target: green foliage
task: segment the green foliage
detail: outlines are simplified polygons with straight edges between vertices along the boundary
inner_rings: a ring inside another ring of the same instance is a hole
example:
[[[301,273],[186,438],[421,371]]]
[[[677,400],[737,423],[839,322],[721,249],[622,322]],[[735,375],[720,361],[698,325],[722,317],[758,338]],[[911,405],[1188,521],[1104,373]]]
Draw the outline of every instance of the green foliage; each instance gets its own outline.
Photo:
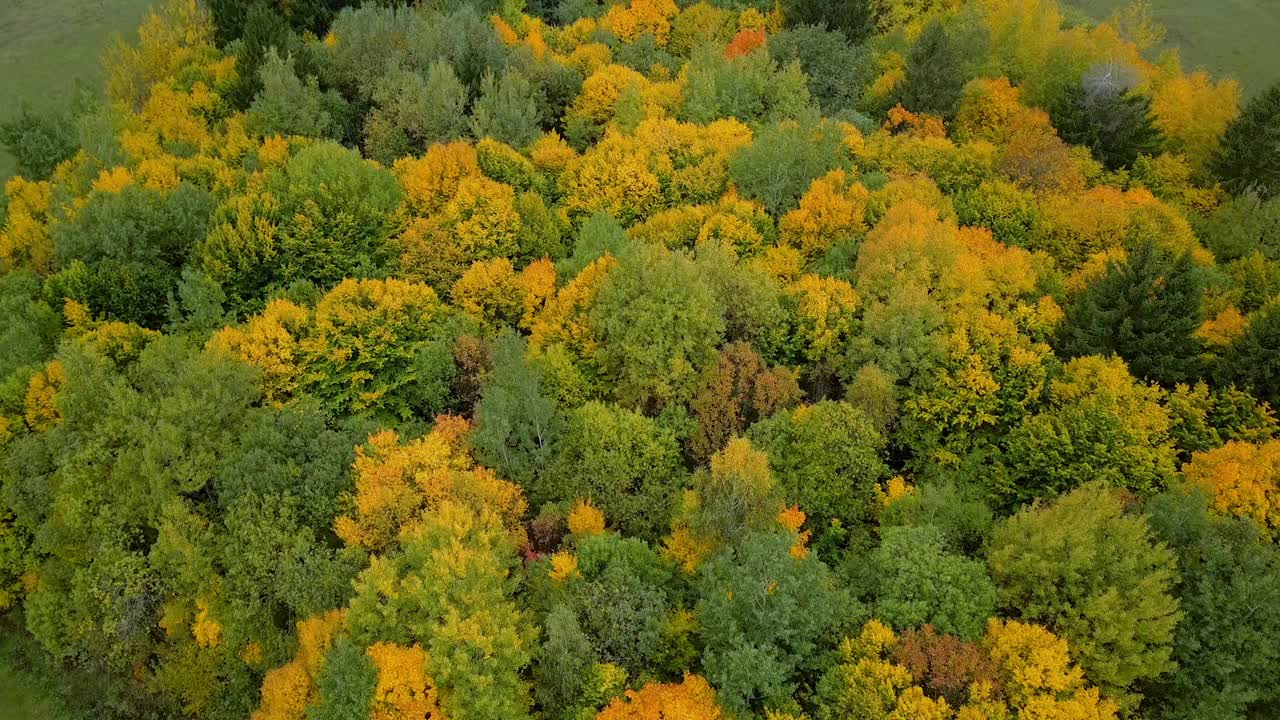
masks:
[[[1280,407],[1280,303],[1273,302],[1255,313],[1250,319],[1250,324],[1244,335],[1235,342],[1223,364],[1222,376],[1236,383],[1273,407]]]
[[[1041,623],[1068,639],[1087,677],[1117,699],[1131,706],[1140,697],[1138,683],[1156,678],[1175,669],[1172,651],[1173,632],[1182,616],[1178,599],[1171,594],[1177,579],[1175,554],[1154,538],[1145,516],[1127,514],[1119,495],[1101,484],[1088,484],[1049,504],[1036,504],[1020,512],[995,530],[988,558],[1000,595],[1000,606],[1017,611],[1023,619]]]
[[[1249,190],[1264,198],[1280,195],[1280,83],[1273,83],[1269,88],[1255,96],[1245,107],[1239,117],[1229,125],[1223,138],[1221,148],[1213,163],[1214,172],[1231,191],[1241,194]]]
[[[17,172],[31,179],[41,179],[49,176],[60,163],[74,155],[78,147],[77,127],[68,113],[56,111],[41,113],[24,104],[14,116],[0,123],[0,144],[17,160]]]
[[[993,525],[993,511],[979,498],[971,497],[954,483],[929,483],[918,486],[914,491],[894,500],[880,512],[881,528],[908,527],[931,527],[938,531],[948,547],[967,555],[977,555],[984,547]]]
[[[898,91],[897,101],[909,110],[947,117],[952,116],[957,109],[964,86],[972,77],[969,67],[976,57],[980,57],[978,46],[980,38],[971,36],[972,32],[946,26],[942,21],[935,19],[926,25],[907,56],[905,77]]]
[[[685,475],[679,464],[679,448],[672,434],[652,420],[634,412],[614,406],[592,402],[568,412],[564,431],[546,467],[526,490],[533,508],[548,502],[571,502],[578,498],[588,499],[604,513],[610,525],[628,534],[648,538],[656,536],[669,520],[675,495],[685,485]]]
[[[893,527],[882,530],[882,542],[869,559],[879,583],[872,614],[898,629],[911,629],[930,624],[939,632],[955,635],[965,640],[976,640],[982,635],[988,617],[994,614],[996,591],[983,563],[948,551],[942,530],[926,525],[915,527]]]
[[[61,332],[61,323],[58,316],[41,297],[41,287],[38,279],[29,273],[15,272],[0,276],[0,316],[6,319],[0,330],[0,378],[8,378],[15,370],[43,362],[52,355]]]
[[[679,115],[681,119],[704,124],[722,118],[734,118],[747,123],[776,121],[804,114],[810,103],[805,77],[797,62],[780,69],[767,52],[759,51],[729,59],[718,48],[708,47],[697,52],[686,67],[687,80],[684,95],[684,102]]]
[[[365,650],[344,638],[339,638],[325,656],[317,681],[317,702],[307,712],[307,720],[341,720],[362,716],[368,712],[377,682],[377,671]]]
[[[872,32],[872,3],[867,0],[787,0],[782,4],[784,15],[791,25],[814,26],[841,33],[852,41],[859,41]]]
[[[1090,285],[1067,307],[1065,323],[1057,330],[1054,343],[1059,352],[1069,357],[1115,354],[1124,358],[1135,375],[1168,384],[1193,380],[1197,377],[1202,341],[1194,334],[1203,322],[1203,282],[1189,255],[1174,257],[1151,243],[1144,243],[1130,253],[1126,261],[1109,264],[1105,276]]]
[[[282,169],[274,170],[267,176],[263,190],[229,197],[215,212],[208,235],[196,253],[207,273],[224,288],[234,308],[251,311],[267,294],[299,281],[308,281],[327,288],[345,277],[377,275],[391,258],[390,238],[397,224],[393,214],[401,202],[402,190],[392,174],[365,161],[357,153],[332,143],[316,143],[296,153]]]
[[[1246,258],[1257,251],[1269,260],[1280,260],[1280,198],[1265,200],[1254,194],[1246,194],[1228,200],[1209,215],[1196,223],[1197,235],[1208,249],[1213,252],[1216,260],[1224,263]]]
[[[610,272],[600,290],[590,316],[602,343],[594,359],[603,376],[614,384],[617,399],[626,406],[641,408],[657,408],[692,397],[699,372],[710,362],[724,332],[723,308],[691,259],[682,254],[646,244],[621,255],[619,267]]]
[[[846,0],[842,3],[833,3],[820,0],[799,0],[793,4],[808,6],[796,9],[797,15],[787,14],[788,18],[800,18],[804,24],[785,30],[769,38],[767,44],[768,54],[783,68],[797,62],[806,78],[809,93],[824,113],[830,115],[855,109],[860,103],[863,89],[874,80],[874,68],[868,47],[851,45],[845,34],[856,38],[857,31],[841,33],[840,22],[858,23],[854,12],[842,11],[840,5],[862,6],[864,0]],[[830,18],[823,18],[828,29],[818,26],[820,21],[814,14],[827,14]]]
[[[526,147],[540,136],[543,122],[542,109],[546,102],[541,90],[521,73],[509,68],[498,79],[490,72],[483,76],[478,97],[472,108],[471,131],[474,136],[481,139],[490,137],[516,147]]]
[[[786,531],[748,535],[739,545],[727,547],[707,562],[697,580],[698,601],[696,611],[704,642],[703,669],[709,681],[718,689],[720,702],[728,709],[741,715],[788,703],[800,686],[812,681],[817,660],[841,630],[857,623],[856,606],[845,591],[835,588],[828,568],[816,557],[796,558],[790,553],[796,537]]]
[[[540,368],[525,358],[525,342],[515,334],[504,334],[496,340],[493,356],[493,366],[474,409],[475,427],[468,439],[482,463],[497,470],[502,477],[527,485],[546,463],[563,428],[564,416],[553,399],[549,398],[542,389],[543,378]]]
[[[815,179],[844,164],[841,133],[834,123],[804,119],[798,122],[790,120],[766,126],[759,132],[751,145],[737,152],[730,161],[730,174],[735,184],[747,197],[760,201],[772,214],[779,215],[796,207],[800,198]]]
[[[539,704],[551,718],[569,720],[576,717],[596,654],[590,639],[583,631],[573,610],[565,605],[557,605],[547,616],[543,628],[544,636],[535,670],[535,692]]]
[[[1211,512],[1208,498],[1203,493],[1179,488],[1153,499],[1148,505],[1153,532],[1175,552],[1181,577],[1177,588],[1184,616],[1173,637],[1173,658],[1179,668],[1156,684],[1155,717],[1187,719],[1244,716],[1280,701],[1280,691],[1267,679],[1280,660],[1280,552],[1275,545],[1259,541],[1256,527],[1247,519],[1219,517]]]
[[[1128,167],[1141,155],[1159,154],[1164,139],[1152,120],[1150,98],[1131,91],[1123,76],[1137,73],[1126,68],[1108,65],[1093,69],[1081,84],[1071,87],[1051,109],[1052,122],[1064,140],[1072,144],[1088,147],[1095,157],[1109,169]]]
[[[247,114],[247,122],[250,129],[264,136],[280,135],[284,136],[297,135],[320,138],[342,139],[346,131],[347,102],[334,91],[322,92],[313,76],[300,79],[295,70],[295,59],[291,56],[281,57],[273,47],[266,53],[259,71],[261,88],[254,98]]]
[[[811,528],[827,528],[833,520],[855,528],[872,518],[878,483],[889,475],[888,468],[880,457],[885,445],[884,438],[863,413],[847,403],[826,401],[811,406],[783,412],[752,427],[748,434],[757,447],[769,454],[770,464],[786,502],[797,505],[809,516]]]
[[[467,90],[457,76],[451,64],[439,59],[430,65],[425,76],[406,70],[391,73],[380,79],[372,95],[376,106],[367,118],[364,128],[364,144],[367,155],[387,165],[402,156],[419,154],[431,144],[445,142],[461,137],[466,131],[465,110],[468,98]]]

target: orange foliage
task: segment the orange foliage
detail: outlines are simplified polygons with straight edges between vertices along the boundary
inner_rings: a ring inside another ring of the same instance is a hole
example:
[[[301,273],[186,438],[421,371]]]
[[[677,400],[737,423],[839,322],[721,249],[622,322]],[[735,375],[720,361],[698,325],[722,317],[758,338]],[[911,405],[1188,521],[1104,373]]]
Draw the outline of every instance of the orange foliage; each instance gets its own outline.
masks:
[[[720,720],[722,713],[716,701],[715,692],[707,682],[699,676],[686,674],[682,683],[676,684],[648,683],[640,691],[629,690],[624,697],[617,698],[596,716],[596,720]]]
[[[731,59],[747,55],[766,44],[767,37],[766,30],[762,27],[754,29],[745,29],[739,32],[727,46],[725,52],[726,57]]]

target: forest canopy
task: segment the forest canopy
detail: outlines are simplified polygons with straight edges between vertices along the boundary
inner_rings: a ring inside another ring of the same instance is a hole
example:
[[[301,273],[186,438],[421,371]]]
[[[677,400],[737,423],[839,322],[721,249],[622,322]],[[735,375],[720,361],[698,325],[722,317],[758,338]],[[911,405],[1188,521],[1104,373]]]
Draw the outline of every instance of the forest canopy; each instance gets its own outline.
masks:
[[[227,720],[1260,720],[1280,715],[1280,82],[1244,101],[1238,82],[1184,67],[1141,0],[1103,24],[1073,24],[1051,0],[380,0],[165,0],[103,57],[103,99],[61,113],[22,112],[0,130],[21,171],[5,183],[0,211],[0,632],[47,672],[70,717]]]

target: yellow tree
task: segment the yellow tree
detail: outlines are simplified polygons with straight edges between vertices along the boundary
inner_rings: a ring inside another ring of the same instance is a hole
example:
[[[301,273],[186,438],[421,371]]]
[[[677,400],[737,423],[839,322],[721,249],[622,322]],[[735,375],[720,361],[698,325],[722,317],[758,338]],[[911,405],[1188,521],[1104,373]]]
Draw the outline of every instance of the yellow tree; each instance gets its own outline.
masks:
[[[1257,445],[1238,441],[1231,441],[1219,448],[1193,454],[1192,461],[1183,468],[1183,474],[1191,484],[1204,488],[1211,494],[1216,510],[1227,514],[1252,518],[1266,538],[1280,537],[1280,441],[1272,441]]]

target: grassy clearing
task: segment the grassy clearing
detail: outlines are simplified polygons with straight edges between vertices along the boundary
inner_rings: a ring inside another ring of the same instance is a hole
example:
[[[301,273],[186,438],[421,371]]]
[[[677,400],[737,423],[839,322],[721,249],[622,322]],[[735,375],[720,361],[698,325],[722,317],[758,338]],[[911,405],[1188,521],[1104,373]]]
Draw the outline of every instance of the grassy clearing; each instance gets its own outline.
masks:
[[[1280,47],[1275,43],[1280,36],[1280,10],[1274,0],[1151,0],[1155,16],[1168,30],[1166,44],[1180,48],[1184,66],[1189,69],[1204,67],[1216,76],[1229,75],[1242,82],[1245,97],[1255,94],[1280,78]],[[1064,5],[1073,6],[1095,21],[1106,19],[1115,9],[1126,6],[1130,0],[1063,0]]]
[[[37,108],[53,107],[68,100],[80,78],[96,89],[101,85],[100,57],[115,32],[132,36],[152,0],[0,0],[0,118],[6,118],[25,101]],[[0,178],[6,178],[13,173],[13,159],[0,149]]]

